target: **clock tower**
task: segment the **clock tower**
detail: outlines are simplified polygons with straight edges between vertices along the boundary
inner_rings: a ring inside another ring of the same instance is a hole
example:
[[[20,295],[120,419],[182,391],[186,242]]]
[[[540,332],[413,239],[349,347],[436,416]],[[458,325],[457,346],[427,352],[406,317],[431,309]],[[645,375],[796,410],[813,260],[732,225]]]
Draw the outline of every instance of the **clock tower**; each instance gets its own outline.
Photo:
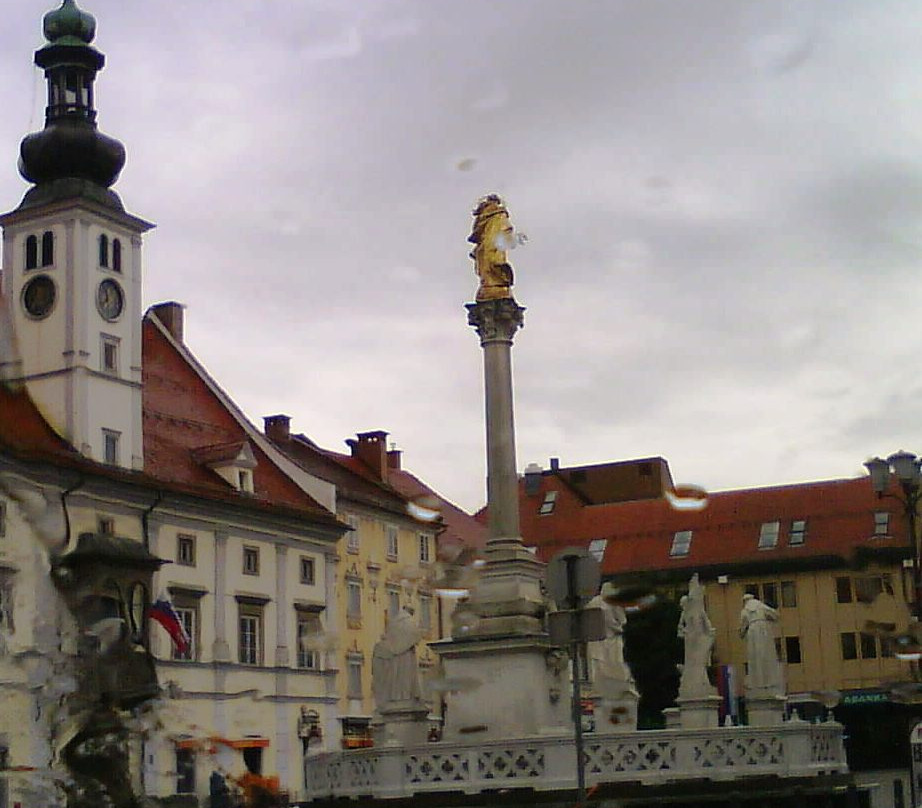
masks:
[[[141,235],[154,225],[127,213],[112,187],[125,163],[123,144],[97,131],[93,83],[105,56],[92,46],[96,21],[72,0],[64,0],[60,8],[46,14],[42,25],[47,43],[35,53],[35,63],[44,70],[48,93],[44,130],[26,136],[21,143],[19,171],[32,185],[16,209],[0,217],[3,233],[3,288],[21,352],[22,381],[50,424],[79,451],[97,461],[137,470],[143,467],[141,371]]]

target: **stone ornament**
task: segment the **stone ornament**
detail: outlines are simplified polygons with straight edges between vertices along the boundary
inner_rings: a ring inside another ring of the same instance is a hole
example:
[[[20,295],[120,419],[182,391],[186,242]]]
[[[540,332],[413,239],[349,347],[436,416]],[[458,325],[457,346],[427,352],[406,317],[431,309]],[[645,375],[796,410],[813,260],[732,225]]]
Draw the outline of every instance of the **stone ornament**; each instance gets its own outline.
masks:
[[[514,299],[510,297],[500,299],[490,300],[467,305],[469,316],[468,320],[469,324],[476,329],[483,345],[489,342],[504,342],[511,343],[516,331],[523,326],[525,308],[518,305]]]
[[[472,213],[474,220],[472,231],[467,240],[475,245],[470,257],[475,261],[475,272],[481,281],[475,298],[478,302],[512,297],[513,271],[507,259],[506,251],[513,248],[518,243],[504,203],[498,195],[491,194],[482,198]]]
[[[783,675],[775,644],[775,632],[773,624],[779,621],[778,611],[749,594],[744,594],[743,599],[743,606],[740,617],[740,637],[746,640],[748,670],[746,685],[748,691],[756,691],[761,694],[783,696],[784,692]]]
[[[587,604],[587,609],[598,608],[603,611],[606,634],[605,639],[587,643],[587,653],[590,677],[597,694],[608,699],[618,699],[629,694],[636,694],[635,684],[631,671],[624,658],[624,644],[623,635],[627,617],[625,609],[613,599],[614,588],[609,581],[603,584],[601,592]]]
[[[372,690],[378,712],[392,706],[418,705],[422,703],[416,648],[423,635],[413,618],[413,611],[405,605],[396,616],[392,617],[385,633],[374,647],[372,665]]]
[[[704,600],[704,588],[700,583],[696,572],[689,581],[688,594],[682,597],[680,601],[682,610],[677,629],[678,636],[684,640],[684,659],[679,688],[679,697],[685,699],[694,699],[716,695],[715,689],[710,683],[707,672],[710,665],[714,640],[715,630],[706,612]]]

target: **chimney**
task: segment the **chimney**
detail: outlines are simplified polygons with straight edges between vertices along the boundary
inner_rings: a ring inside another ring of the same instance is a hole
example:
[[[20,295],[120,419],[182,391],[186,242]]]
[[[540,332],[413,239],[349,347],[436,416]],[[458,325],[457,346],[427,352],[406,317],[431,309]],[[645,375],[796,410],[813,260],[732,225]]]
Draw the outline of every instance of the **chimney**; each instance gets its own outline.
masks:
[[[394,444],[391,444],[391,448],[387,451],[387,464],[389,469],[401,470],[401,457],[402,453],[401,450],[394,448]]]
[[[381,430],[357,434],[357,440],[351,439],[345,441],[351,450],[352,456],[359,459],[383,482],[387,482],[388,461],[387,440],[387,432]]]
[[[290,416],[282,414],[278,414],[264,417],[264,432],[268,439],[274,443],[286,443],[290,441]]]
[[[525,487],[525,495],[532,496],[539,492],[543,470],[539,464],[531,463],[526,468],[524,473]]]
[[[559,470],[559,457],[552,457],[549,459],[550,471],[555,472]]]
[[[169,301],[152,306],[151,310],[160,322],[177,342],[183,343],[184,337],[184,305],[174,301]]]

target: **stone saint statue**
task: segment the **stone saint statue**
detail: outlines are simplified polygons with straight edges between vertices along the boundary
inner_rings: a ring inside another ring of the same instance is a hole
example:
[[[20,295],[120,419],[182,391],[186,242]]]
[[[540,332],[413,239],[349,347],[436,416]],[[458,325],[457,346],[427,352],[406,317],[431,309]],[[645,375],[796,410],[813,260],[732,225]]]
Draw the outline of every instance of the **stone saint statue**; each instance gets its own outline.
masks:
[[[372,688],[377,710],[382,710],[399,704],[404,707],[421,704],[421,693],[416,652],[416,646],[423,634],[414,621],[412,608],[404,606],[399,613],[391,618],[385,633],[374,647],[372,665]]]
[[[779,620],[778,612],[750,594],[744,594],[743,599],[743,606],[740,617],[740,636],[746,640],[748,672],[746,680],[747,691],[760,691],[766,694],[783,695],[783,680],[781,664],[777,654],[773,624]]]
[[[710,683],[707,672],[711,659],[715,630],[706,612],[704,601],[704,589],[699,582],[696,572],[690,580],[687,595],[682,597],[680,601],[682,610],[678,625],[678,636],[684,639],[684,660],[679,689],[680,698],[694,699],[715,695],[715,689]]]
[[[588,603],[587,608],[599,608],[603,610],[606,633],[606,639],[587,643],[587,654],[589,665],[589,672],[594,688],[600,696],[616,700],[626,694],[636,692],[633,678],[629,666],[625,663],[623,636],[626,614],[625,609],[614,600],[615,589],[610,582],[605,582],[599,594]]]
[[[474,220],[472,231],[467,240],[475,245],[470,257],[475,261],[475,273],[479,276],[480,285],[476,294],[476,301],[481,301],[505,298],[512,298],[513,270],[507,260],[506,251],[514,247],[517,240],[503,201],[498,195],[492,194],[482,198],[473,212]]]

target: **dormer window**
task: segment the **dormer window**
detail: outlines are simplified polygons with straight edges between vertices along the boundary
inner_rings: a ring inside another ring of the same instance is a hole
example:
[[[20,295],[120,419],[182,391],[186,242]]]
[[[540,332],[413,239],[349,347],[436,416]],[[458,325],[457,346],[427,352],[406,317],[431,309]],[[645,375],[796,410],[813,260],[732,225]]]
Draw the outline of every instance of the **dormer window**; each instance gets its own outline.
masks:
[[[34,235],[30,235],[26,238],[25,245],[25,269],[28,270],[37,268],[38,264],[38,238]]]
[[[547,492],[543,501],[539,509],[539,515],[548,515],[553,513],[555,506],[558,493],[555,489]]]
[[[194,460],[215,472],[230,485],[235,489],[244,493],[254,494],[254,483],[253,470],[258,465],[248,440],[230,443],[201,447],[192,451],[192,455]]]
[[[777,546],[780,527],[780,521],[762,523],[761,527],[758,545],[758,549],[771,549]]]
[[[54,237],[53,232],[49,230],[43,233],[41,245],[41,265],[44,267],[50,266],[54,264]]]
[[[686,557],[689,553],[693,535],[693,531],[689,530],[682,531],[677,531],[674,535],[672,545],[670,549],[670,557]]]

